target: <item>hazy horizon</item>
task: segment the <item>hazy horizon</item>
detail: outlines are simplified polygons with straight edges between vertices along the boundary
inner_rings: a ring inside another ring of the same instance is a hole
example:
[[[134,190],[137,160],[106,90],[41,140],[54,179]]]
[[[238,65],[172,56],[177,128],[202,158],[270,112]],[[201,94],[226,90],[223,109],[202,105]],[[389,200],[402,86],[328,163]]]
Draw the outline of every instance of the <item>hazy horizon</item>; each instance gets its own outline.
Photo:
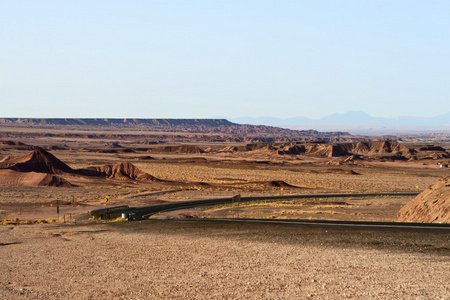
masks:
[[[279,117],[271,115],[247,116],[249,115],[237,116],[230,116],[218,115],[203,117],[155,117],[151,115],[144,117],[119,117],[97,116],[91,116],[87,117],[81,116],[57,116],[53,117],[35,116],[30,116],[26,115],[20,116],[4,116],[0,115],[0,118],[17,118],[28,119],[26,118],[35,119],[57,119],[61,118],[66,119],[166,119],[211,119],[229,119],[250,118],[257,119],[270,118],[282,120],[286,120],[298,118],[307,118],[311,120],[318,120],[334,115],[344,115],[350,113],[361,113],[366,114],[371,117],[378,118],[390,119],[395,120],[401,118],[431,118],[438,117],[444,115],[450,114],[450,111],[440,113],[435,115],[429,116],[424,117],[419,115],[402,115],[386,117],[378,116],[370,114],[364,111],[359,111],[350,110],[340,113],[335,112],[319,117],[310,117],[306,115],[298,115],[287,117]],[[450,120],[449,123],[450,126]]]
[[[1,117],[86,118],[207,118],[221,114],[229,118],[270,116],[278,118],[304,116],[314,119],[349,111],[363,111],[372,116],[390,118],[401,116],[434,117],[450,111],[448,78],[450,42],[449,2],[395,1],[362,2],[358,1],[286,1],[282,3],[273,1],[194,1],[105,2],[96,0],[71,2],[50,0],[46,1],[3,1],[0,10],[0,99],[2,103]]]

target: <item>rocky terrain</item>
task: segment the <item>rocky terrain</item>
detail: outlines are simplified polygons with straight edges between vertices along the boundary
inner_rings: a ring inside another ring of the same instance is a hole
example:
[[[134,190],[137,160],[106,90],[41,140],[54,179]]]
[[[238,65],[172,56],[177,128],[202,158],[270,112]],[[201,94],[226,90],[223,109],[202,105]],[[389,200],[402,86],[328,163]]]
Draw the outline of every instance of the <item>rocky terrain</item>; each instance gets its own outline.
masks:
[[[411,222],[434,223],[450,223],[450,177],[447,176],[430,186],[414,199],[399,210],[398,215],[398,222]]]
[[[6,300],[29,299],[394,299],[449,299],[450,289],[448,284],[449,254],[448,231],[415,231],[408,229],[383,229],[280,225],[228,222],[147,220],[141,222],[126,222],[99,224],[52,224],[20,226],[0,226],[0,298]]]
[[[90,176],[100,176],[108,178],[131,179],[141,181],[162,181],[147,173],[142,171],[129,162],[115,164],[99,166],[87,167],[86,168],[77,170],[77,173],[80,174]]]
[[[15,118],[0,118],[0,128],[20,128],[47,129],[39,132],[10,130],[0,131],[0,139],[12,139],[36,137],[81,137],[119,139],[138,139],[145,143],[178,142],[195,141],[226,142],[279,142],[319,140],[330,141],[349,141],[359,139],[346,132],[321,132],[314,130],[294,130],[270,126],[241,124],[233,123],[223,119],[49,119]],[[110,132],[98,133],[97,130],[105,130]],[[83,130],[90,130],[90,133],[81,132]],[[133,133],[125,132],[130,130],[137,131]],[[117,133],[111,132],[118,130],[123,132]],[[49,132],[56,129],[65,131],[57,131]]]
[[[405,146],[395,141],[378,141],[376,142],[329,143],[324,142],[306,143],[254,143],[243,146],[229,146],[219,150],[205,149],[195,145],[159,146],[148,148],[125,148],[116,142],[111,150],[120,150],[116,151],[99,150],[97,152],[111,154],[118,153],[143,154],[150,153],[172,155],[199,155],[203,157],[183,158],[177,158],[173,163],[186,163],[193,162],[197,164],[209,165],[213,164],[226,166],[240,162],[243,168],[246,164],[253,164],[257,168],[265,167],[282,168],[298,168],[298,164],[294,164],[291,157],[299,158],[304,156],[313,159],[322,159],[321,163],[342,165],[347,164],[353,165],[367,161],[424,161],[440,159],[447,163],[450,159],[450,153],[441,147],[432,145],[422,146]],[[37,149],[23,155],[8,155],[0,158],[0,177],[3,178],[0,185],[39,186],[45,185],[58,186],[73,186],[72,180],[76,181],[81,176],[106,178],[125,179],[153,182],[161,182],[163,181],[139,169],[131,162],[118,162],[101,166],[90,166],[74,169],[47,151],[41,148],[27,145],[21,142],[6,141],[2,143],[12,149],[21,150],[31,148]],[[242,158],[242,154],[246,157],[252,157],[265,156],[270,159],[285,157],[289,160],[279,164],[274,161],[257,161],[252,163]],[[129,159],[156,163],[161,160],[147,155],[129,157]],[[352,170],[336,170],[322,170],[322,172],[348,174],[359,174]],[[255,185],[258,181],[250,181],[244,182],[236,178],[241,185]],[[216,156],[225,154],[234,157],[234,161],[228,161],[230,156],[226,160]],[[261,185],[266,185],[279,180],[259,181]],[[69,149],[55,148],[61,153]],[[166,182],[173,181],[173,178],[166,178]],[[192,182],[183,180],[183,184]],[[81,150],[80,155],[87,155]],[[179,181],[172,184],[181,184]]]
[[[187,209],[159,215],[153,220],[98,223],[90,218],[90,210],[120,205],[139,206],[190,200],[240,196],[274,196],[310,194],[314,197],[307,201],[299,199],[241,203],[239,216],[254,219],[296,219],[391,222],[397,220],[397,212],[414,197],[354,197],[322,199],[314,194],[329,193],[412,192],[422,191],[448,173],[448,168],[440,168],[439,162],[448,163],[448,147],[441,144],[402,143],[380,137],[381,141],[359,140],[355,137],[330,136],[330,142],[325,142],[326,137],[311,136],[311,143],[302,138],[272,134],[219,134],[204,132],[147,131],[136,127],[122,128],[75,125],[28,125],[21,126],[0,126],[0,183],[1,187],[0,208],[0,299],[175,299],[343,299],[447,299],[450,295],[448,286],[449,250],[448,231],[384,227],[376,229],[310,225],[306,226],[233,222],[213,222],[210,218],[231,218],[235,212],[230,205]],[[438,202],[429,202],[433,208],[444,208],[439,199],[446,193],[439,184],[435,192],[429,192]],[[194,222],[181,221],[177,218],[195,218]]]
[[[303,155],[313,157],[322,157],[326,158],[339,157],[346,157],[351,160],[356,159],[366,159],[368,158],[382,160],[411,160],[442,159],[446,160],[450,159],[450,153],[440,146],[426,145],[406,146],[394,140],[386,140],[384,141],[370,141],[366,142],[362,141],[347,143],[306,142],[286,143],[254,143],[239,147],[226,147],[221,151],[239,151],[243,152],[254,151],[261,151],[263,150],[281,155]]]
[[[101,166],[94,166],[78,169],[73,169],[50,153],[42,149],[38,149],[26,155],[8,156],[0,159],[0,185],[7,186],[42,186],[71,187],[73,186],[69,181],[71,177],[78,176],[129,179],[143,181],[161,181],[151,175],[140,170],[132,164],[128,162]]]

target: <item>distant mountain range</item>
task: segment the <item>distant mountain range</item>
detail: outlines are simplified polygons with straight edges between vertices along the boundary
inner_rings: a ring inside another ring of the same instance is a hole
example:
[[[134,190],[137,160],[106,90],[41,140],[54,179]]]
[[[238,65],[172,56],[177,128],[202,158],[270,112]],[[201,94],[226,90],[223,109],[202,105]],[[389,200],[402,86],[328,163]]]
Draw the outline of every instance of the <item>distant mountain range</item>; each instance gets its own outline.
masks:
[[[444,131],[450,131],[450,112],[434,117],[410,117],[406,116],[394,118],[373,117],[362,111],[348,111],[348,112],[339,114],[339,113],[332,114],[319,119],[313,119],[301,116],[286,119],[271,117],[261,117],[255,118],[249,117],[229,118],[230,121],[241,124],[263,125],[276,126],[291,128],[298,128],[308,126],[316,129],[325,128],[340,130],[344,129],[348,130],[352,128],[358,131],[370,131],[383,129],[389,131],[398,128],[414,130],[426,130],[441,129]]]

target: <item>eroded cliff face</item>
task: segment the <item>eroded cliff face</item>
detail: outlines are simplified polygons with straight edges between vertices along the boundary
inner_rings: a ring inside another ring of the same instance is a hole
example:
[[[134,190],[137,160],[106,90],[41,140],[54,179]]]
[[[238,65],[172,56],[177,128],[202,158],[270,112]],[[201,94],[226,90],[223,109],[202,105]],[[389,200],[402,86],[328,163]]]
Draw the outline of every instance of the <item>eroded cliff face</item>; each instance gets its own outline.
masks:
[[[367,159],[383,161],[399,161],[441,159],[445,161],[450,158],[450,153],[441,147],[429,146],[425,147],[419,146],[405,146],[394,140],[387,140],[383,141],[362,141],[347,143],[306,142],[278,143],[254,143],[239,147],[231,146],[226,147],[220,151],[226,152],[241,151],[265,151],[268,153],[276,153],[280,155],[302,155],[314,157],[330,158],[337,157],[345,157],[345,160],[349,159]]]
[[[450,223],[450,176],[446,176],[439,181],[433,184],[411,201],[401,208],[397,215],[399,222],[409,222],[432,223]]]
[[[321,132],[314,130],[294,130],[277,127],[261,125],[239,124],[231,122],[225,119],[98,119],[92,118],[88,119],[64,118],[47,119],[43,118],[0,118],[0,126],[27,128],[52,128],[78,130],[89,128],[112,130],[137,130],[143,132],[142,136],[135,135],[130,136],[125,133],[107,134],[100,134],[94,133],[82,137],[91,138],[111,138],[132,137],[142,139],[149,139],[162,140],[166,142],[183,142],[195,140],[200,141],[213,141],[254,142],[284,142],[321,140],[329,142],[343,141],[353,141],[354,137],[347,132]],[[172,134],[165,136],[148,134],[149,132],[166,133],[185,133],[196,134],[196,136],[183,137],[179,135]],[[3,137],[0,133],[0,138],[21,138],[32,135],[31,133],[21,134],[12,135]],[[65,133],[52,133],[52,135],[60,135]],[[77,136],[81,133],[75,133]]]

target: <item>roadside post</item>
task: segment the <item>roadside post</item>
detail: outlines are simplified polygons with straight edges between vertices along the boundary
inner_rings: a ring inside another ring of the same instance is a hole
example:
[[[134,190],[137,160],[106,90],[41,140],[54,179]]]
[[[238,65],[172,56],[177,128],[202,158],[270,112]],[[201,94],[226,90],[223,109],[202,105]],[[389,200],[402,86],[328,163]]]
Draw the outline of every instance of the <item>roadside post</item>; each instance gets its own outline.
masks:
[[[234,206],[235,196],[233,196],[232,199],[232,218],[234,218]]]
[[[241,197],[239,193],[238,195],[232,197],[232,218],[235,218],[235,216],[234,203],[237,202],[237,207],[236,214],[238,219],[239,217],[239,205]]]
[[[241,198],[240,194],[239,194],[235,197],[237,197],[237,217],[239,220],[239,206]]]
[[[59,223],[60,206],[58,205],[57,204],[57,209],[58,221]]]

